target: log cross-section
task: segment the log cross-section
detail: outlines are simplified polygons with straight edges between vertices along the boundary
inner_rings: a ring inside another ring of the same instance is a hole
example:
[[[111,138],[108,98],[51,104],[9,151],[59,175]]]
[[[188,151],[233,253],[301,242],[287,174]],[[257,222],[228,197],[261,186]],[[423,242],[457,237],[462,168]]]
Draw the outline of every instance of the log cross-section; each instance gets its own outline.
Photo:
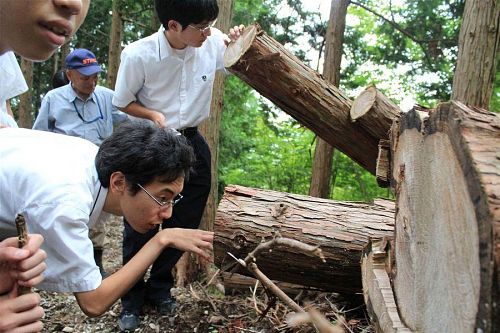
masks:
[[[352,101],[333,84],[323,79],[321,75],[304,64],[299,59],[254,24],[245,29],[241,38],[227,48],[224,60],[225,65],[229,70],[247,83],[277,106],[314,132],[329,144],[343,152],[373,174],[375,174],[379,140],[387,137],[375,138],[357,123],[351,123],[350,112]]]
[[[393,202],[386,200],[376,200],[374,204],[335,201],[307,196],[234,186],[230,186],[225,189],[224,196],[220,202],[214,226],[215,235],[214,244],[215,263],[222,268],[235,261],[226,253],[228,252],[243,260],[260,242],[272,239],[278,232],[282,237],[292,238],[307,244],[320,247],[325,258],[325,263],[317,256],[304,254],[289,248],[283,247],[274,248],[271,253],[259,254],[256,264],[270,279],[350,294],[362,293],[361,272],[360,262],[363,250],[370,238],[392,237],[394,218]],[[244,269],[239,269],[238,274],[250,274]]]
[[[403,115],[392,131],[392,164],[391,169],[396,195],[395,257],[396,273],[394,277],[394,290],[401,318],[409,329],[420,332],[498,332],[500,328],[499,302],[500,298],[499,266],[500,262],[500,117],[485,110],[470,108],[459,102],[444,103],[428,114],[412,111]]]

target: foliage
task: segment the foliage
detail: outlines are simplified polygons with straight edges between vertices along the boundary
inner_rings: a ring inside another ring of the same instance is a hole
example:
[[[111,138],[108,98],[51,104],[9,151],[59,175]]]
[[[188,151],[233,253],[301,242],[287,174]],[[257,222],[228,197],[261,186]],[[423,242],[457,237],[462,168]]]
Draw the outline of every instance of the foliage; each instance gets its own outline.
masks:
[[[457,51],[458,33],[465,0],[356,0],[348,6],[347,26],[344,38],[344,54],[342,62],[341,89],[352,97],[369,84],[374,83],[388,96],[399,102],[406,96],[415,96],[418,103],[428,106],[449,99]],[[229,183],[303,194],[308,193],[315,136],[235,77],[226,79],[223,117],[221,125],[219,157],[219,193]],[[311,66],[323,55],[324,39],[328,18],[306,8],[304,0],[235,0],[233,4],[234,11],[233,24],[250,24],[257,21],[264,30]],[[123,18],[123,46],[152,33],[159,27],[151,0],[93,0],[85,22],[70,43],[70,48],[84,47],[94,51],[105,70],[108,62],[108,42],[110,34],[112,3],[117,3]],[[361,200],[368,201],[377,196],[389,196],[387,190],[377,187],[374,177],[344,155],[336,151],[332,179],[332,198],[343,200]],[[49,82],[54,70],[59,67],[61,59],[54,58],[50,61],[34,65],[33,109],[37,111],[42,96],[50,89]],[[498,67],[490,110],[500,111],[500,69]],[[106,85],[104,73],[99,84]]]

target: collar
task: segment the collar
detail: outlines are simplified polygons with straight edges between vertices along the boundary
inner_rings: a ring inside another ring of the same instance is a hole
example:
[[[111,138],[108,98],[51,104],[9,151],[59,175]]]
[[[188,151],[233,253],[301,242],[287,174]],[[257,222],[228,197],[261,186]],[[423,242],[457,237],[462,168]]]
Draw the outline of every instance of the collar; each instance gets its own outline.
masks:
[[[77,99],[83,102],[90,101],[94,101],[94,95],[97,88],[97,85],[93,92],[86,101],[83,101],[77,94],[73,88],[71,82],[70,83],[60,88],[65,89],[65,95],[69,103],[72,103]]]
[[[157,32],[157,45],[156,49],[158,56],[158,60],[159,62],[167,58],[172,56],[173,54],[172,48],[165,35],[165,29],[162,25]],[[187,45],[184,61],[188,60],[196,54],[196,48]]]
[[[103,187],[102,186],[98,179],[94,185],[94,191],[95,195],[90,216],[89,217],[89,226],[93,226],[96,223],[100,216],[103,212],[104,203],[108,193],[108,189]]]

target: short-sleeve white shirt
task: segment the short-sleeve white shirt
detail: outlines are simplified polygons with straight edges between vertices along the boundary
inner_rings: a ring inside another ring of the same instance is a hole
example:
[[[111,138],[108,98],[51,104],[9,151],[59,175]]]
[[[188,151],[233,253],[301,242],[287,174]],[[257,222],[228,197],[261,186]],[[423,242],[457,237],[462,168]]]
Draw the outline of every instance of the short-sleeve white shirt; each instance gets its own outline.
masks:
[[[164,34],[164,27],[154,34],[130,44],[121,52],[121,60],[116,83],[113,104],[120,108],[126,107],[132,102],[137,102],[146,107],[161,112],[165,115],[167,127],[178,129],[196,126],[209,116],[213,84],[217,70],[224,70],[223,57],[226,47],[224,43],[224,35],[218,30],[212,27],[211,34],[200,47],[186,47],[184,57],[179,56],[171,47]]]
[[[28,87],[16,58],[13,52],[9,51],[0,55],[0,123],[12,127],[17,127],[17,125],[13,118],[7,113],[6,105],[6,101],[27,91]]]
[[[82,292],[96,289],[102,281],[99,270],[94,261],[92,243],[88,237],[89,227],[95,223],[101,214],[107,192],[100,184],[94,162],[98,147],[85,139],[47,132],[15,128],[0,129],[0,240],[16,235],[15,218],[20,212],[25,217],[29,233],[40,233],[45,239],[42,248],[47,252],[45,280],[36,287],[45,290],[63,292]]]

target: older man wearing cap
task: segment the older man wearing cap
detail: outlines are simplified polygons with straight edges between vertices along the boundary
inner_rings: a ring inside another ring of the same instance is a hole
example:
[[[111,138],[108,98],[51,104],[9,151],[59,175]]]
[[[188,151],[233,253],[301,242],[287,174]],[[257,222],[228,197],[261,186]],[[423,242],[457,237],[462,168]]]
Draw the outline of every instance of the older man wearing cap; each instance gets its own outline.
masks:
[[[94,54],[86,49],[76,49],[66,57],[65,62],[66,73],[70,83],[61,87],[49,91],[42,100],[40,110],[32,129],[59,133],[86,139],[99,146],[105,139],[111,135],[114,126],[127,120],[127,116],[112,105],[113,91],[105,87],[97,85],[98,78],[101,68]],[[95,261],[104,276],[105,272],[102,263],[105,229],[105,223],[102,221],[90,230],[90,236],[94,245],[94,253]]]

